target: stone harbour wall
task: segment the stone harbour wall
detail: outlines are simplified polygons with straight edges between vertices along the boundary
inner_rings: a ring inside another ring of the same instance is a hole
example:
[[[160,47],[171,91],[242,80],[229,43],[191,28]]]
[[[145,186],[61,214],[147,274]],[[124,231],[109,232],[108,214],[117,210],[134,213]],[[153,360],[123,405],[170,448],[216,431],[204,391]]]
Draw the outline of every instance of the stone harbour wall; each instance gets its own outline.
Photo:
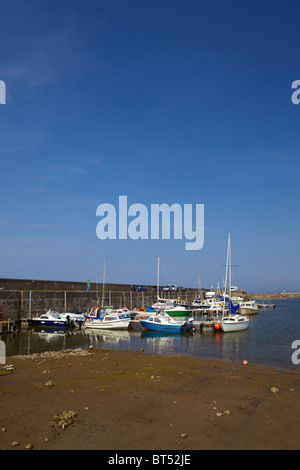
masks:
[[[134,291],[134,285],[124,284],[106,284],[104,290],[104,296],[102,284],[90,283],[90,291],[87,290],[87,282],[51,281],[14,279],[0,279],[0,308],[2,312],[2,319],[11,319],[15,321],[21,318],[30,318],[46,312],[50,309],[56,310],[61,313],[68,310],[73,309],[83,312],[87,312],[93,307],[97,305],[112,306],[115,308],[126,307],[130,309],[142,307],[146,305],[151,305],[157,301],[157,288],[154,286],[146,286],[148,291]],[[188,303],[193,302],[197,294],[197,289],[187,289],[174,292],[161,292],[160,295],[167,298],[179,298]]]

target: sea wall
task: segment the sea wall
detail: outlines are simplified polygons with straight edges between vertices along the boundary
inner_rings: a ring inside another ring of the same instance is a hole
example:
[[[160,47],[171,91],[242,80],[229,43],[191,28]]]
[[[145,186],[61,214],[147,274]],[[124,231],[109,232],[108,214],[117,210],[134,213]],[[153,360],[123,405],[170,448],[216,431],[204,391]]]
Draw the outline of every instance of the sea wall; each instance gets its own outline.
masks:
[[[243,296],[244,300],[272,300],[281,299],[296,298],[300,298],[300,293],[290,292],[292,293],[282,292],[280,293],[248,293],[244,295]]]
[[[2,313],[2,319],[11,319],[16,321],[21,318],[30,318],[45,312],[49,309],[57,310],[61,313],[71,309],[75,309],[84,312],[88,312],[92,307],[97,305],[112,306],[116,308],[125,307],[132,309],[150,305],[157,301],[157,290],[156,286],[146,286],[147,291],[135,291],[134,285],[126,284],[105,284],[104,292],[102,284],[90,283],[90,287],[87,291],[87,282],[57,281],[40,280],[6,279],[2,278],[0,281],[0,310]],[[188,289],[175,292],[166,292],[159,294],[167,298],[181,298],[184,302],[191,303],[195,298],[197,293],[196,289]]]

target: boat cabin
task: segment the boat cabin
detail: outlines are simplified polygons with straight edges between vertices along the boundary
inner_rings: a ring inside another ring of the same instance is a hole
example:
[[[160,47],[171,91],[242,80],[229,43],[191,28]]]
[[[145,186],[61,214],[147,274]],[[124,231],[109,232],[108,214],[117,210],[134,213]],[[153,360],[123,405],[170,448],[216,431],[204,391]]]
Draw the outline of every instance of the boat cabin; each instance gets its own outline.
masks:
[[[90,311],[88,317],[91,318],[103,318],[106,312],[107,308],[105,308],[93,307]]]

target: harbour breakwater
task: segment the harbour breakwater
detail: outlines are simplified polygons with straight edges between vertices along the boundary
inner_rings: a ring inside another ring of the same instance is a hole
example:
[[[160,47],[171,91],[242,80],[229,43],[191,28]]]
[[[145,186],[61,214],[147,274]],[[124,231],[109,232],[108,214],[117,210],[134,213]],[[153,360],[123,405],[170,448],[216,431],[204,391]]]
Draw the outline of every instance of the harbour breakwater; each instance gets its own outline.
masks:
[[[15,321],[26,318],[31,318],[46,312],[50,309],[56,310],[61,313],[70,310],[77,310],[83,312],[88,312],[93,306],[112,306],[116,308],[126,307],[131,309],[151,305],[157,301],[157,286],[143,286],[143,290],[135,290],[139,286],[128,284],[116,284],[108,283],[103,287],[101,283],[41,280],[11,279],[6,279],[2,278],[0,281],[0,310],[2,313],[2,319],[11,319]],[[197,289],[180,289],[176,291],[160,292],[161,296],[172,299],[179,298],[185,303],[191,303],[197,295]]]
[[[246,293],[242,295],[244,300],[274,300],[278,299],[278,300],[282,299],[295,298],[300,298],[300,293],[294,292],[282,292],[278,293]]]
[[[136,285],[126,284],[105,284],[104,289],[102,284],[82,282],[41,280],[15,279],[0,278],[0,315],[2,320],[10,319],[16,321],[22,319],[31,318],[52,309],[61,312],[75,310],[86,312],[96,305],[112,306],[116,308],[126,307],[131,309],[151,305],[157,301],[157,286],[145,286],[145,290],[136,290]],[[160,291],[160,297],[173,299],[178,298],[184,303],[191,304],[198,295],[198,290],[194,288],[183,288],[176,291]],[[275,293],[253,294],[240,290],[234,295],[241,295],[245,299],[262,300],[292,298],[300,298],[300,293]],[[203,294],[208,289],[202,289]]]

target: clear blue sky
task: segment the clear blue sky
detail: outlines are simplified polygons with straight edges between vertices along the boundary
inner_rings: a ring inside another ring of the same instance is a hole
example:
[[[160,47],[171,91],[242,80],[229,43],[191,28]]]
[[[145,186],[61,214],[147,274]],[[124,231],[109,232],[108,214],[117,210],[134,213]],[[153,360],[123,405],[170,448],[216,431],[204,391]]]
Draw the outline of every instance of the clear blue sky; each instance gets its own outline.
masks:
[[[228,230],[232,235],[233,271],[232,282],[250,292],[300,291],[299,230],[299,208],[300,106],[292,103],[292,81],[300,79],[299,0],[153,0],[149,1],[125,0],[2,0],[0,19],[0,79],[6,83],[6,105],[0,105],[0,136],[1,168],[0,277],[92,281],[102,279],[105,250],[109,254],[107,275],[110,282],[156,284],[157,258],[161,258],[161,282],[197,287],[197,268],[204,288],[224,281]],[[149,207],[153,203],[205,204],[205,243],[200,251],[185,251],[184,240],[99,240],[96,235],[96,207],[103,203],[117,204],[119,195],[127,195],[129,204],[142,203]]]

